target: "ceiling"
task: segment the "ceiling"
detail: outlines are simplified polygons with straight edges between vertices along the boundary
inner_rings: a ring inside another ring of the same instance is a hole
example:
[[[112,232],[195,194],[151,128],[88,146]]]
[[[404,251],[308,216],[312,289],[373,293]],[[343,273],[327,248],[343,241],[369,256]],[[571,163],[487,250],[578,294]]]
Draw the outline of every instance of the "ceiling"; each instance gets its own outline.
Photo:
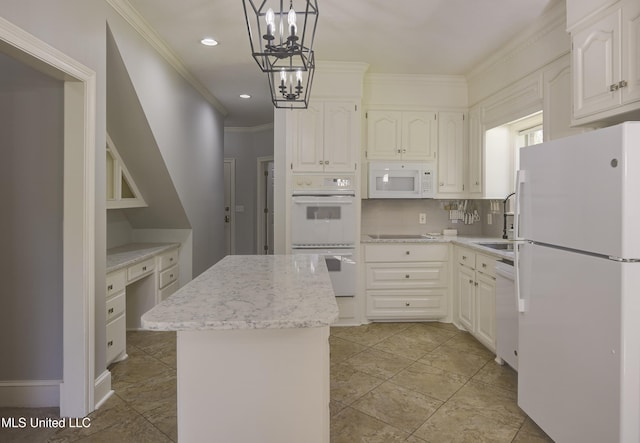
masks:
[[[385,0],[318,0],[319,17],[314,49],[316,60],[365,62],[370,65],[367,73],[464,75],[516,35],[537,17],[562,0],[407,0],[392,2]],[[266,75],[262,73],[251,56],[242,0],[128,0],[179,57],[187,68],[218,100],[229,111],[224,126],[245,127],[259,126],[274,121]],[[204,37],[213,37],[220,43],[217,47],[205,47],[198,42]],[[240,99],[239,94],[251,94],[251,99]]]

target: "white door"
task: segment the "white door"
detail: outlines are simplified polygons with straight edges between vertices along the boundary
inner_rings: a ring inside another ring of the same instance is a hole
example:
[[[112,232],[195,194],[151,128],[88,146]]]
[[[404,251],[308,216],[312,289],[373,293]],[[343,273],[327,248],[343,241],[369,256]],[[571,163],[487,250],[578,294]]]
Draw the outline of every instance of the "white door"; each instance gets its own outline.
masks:
[[[438,193],[462,193],[464,190],[464,166],[465,162],[464,147],[464,114],[460,112],[440,112],[439,117],[438,142]]]
[[[350,172],[355,170],[354,153],[358,145],[356,137],[356,105],[352,102],[326,102],[324,106],[324,135],[323,139],[324,167],[324,171]]]
[[[235,220],[234,214],[235,198],[235,159],[224,159],[224,222],[225,248],[225,255],[235,254],[234,224]]]
[[[403,160],[413,160],[422,161],[435,160],[438,141],[437,137],[438,131],[437,121],[435,112],[429,112],[418,111],[414,112],[402,112],[402,119],[401,151]]]

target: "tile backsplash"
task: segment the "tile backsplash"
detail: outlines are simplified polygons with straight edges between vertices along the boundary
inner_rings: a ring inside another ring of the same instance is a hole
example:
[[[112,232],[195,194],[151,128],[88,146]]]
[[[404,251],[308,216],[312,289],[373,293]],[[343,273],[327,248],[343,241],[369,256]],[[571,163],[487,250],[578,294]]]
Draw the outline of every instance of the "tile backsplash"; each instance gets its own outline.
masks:
[[[451,220],[449,211],[444,209],[448,201],[444,200],[422,199],[411,200],[397,199],[362,199],[362,234],[423,234],[432,232],[441,233],[443,229],[453,228],[458,230],[459,235],[502,237],[503,222],[502,213],[492,213],[489,200],[468,200],[468,209],[477,209],[481,219],[471,224],[465,224],[461,221],[455,223]],[[426,224],[419,224],[419,213],[426,213]],[[488,224],[488,213],[491,213],[492,224]]]

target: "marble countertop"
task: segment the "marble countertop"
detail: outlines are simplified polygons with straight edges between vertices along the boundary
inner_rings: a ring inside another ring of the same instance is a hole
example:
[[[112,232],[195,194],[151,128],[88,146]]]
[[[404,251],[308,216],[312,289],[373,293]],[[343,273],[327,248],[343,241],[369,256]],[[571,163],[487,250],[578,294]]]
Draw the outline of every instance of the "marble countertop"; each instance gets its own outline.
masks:
[[[445,243],[451,243],[471,248],[479,252],[492,255],[501,258],[505,258],[511,260],[515,259],[513,251],[501,250],[490,248],[481,244],[484,243],[512,243],[512,241],[494,237],[462,236],[464,235],[452,236],[432,235],[426,234],[426,238],[400,238],[382,239],[372,238],[365,234],[361,236],[361,243],[369,244],[374,243],[418,243],[422,244]]]
[[[170,249],[181,246],[179,243],[132,243],[113,248],[107,250],[106,272],[109,273],[147,259]]]
[[[291,328],[309,328],[329,325],[338,318],[338,309],[325,261],[320,255],[247,255],[227,256],[142,316],[142,327],[151,330],[209,330]]]

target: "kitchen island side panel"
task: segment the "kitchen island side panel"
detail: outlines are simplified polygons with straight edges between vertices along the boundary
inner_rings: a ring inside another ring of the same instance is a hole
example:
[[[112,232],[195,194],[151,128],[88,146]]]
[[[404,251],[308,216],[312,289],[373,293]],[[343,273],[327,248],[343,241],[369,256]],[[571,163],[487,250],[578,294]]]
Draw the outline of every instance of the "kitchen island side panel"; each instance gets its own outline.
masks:
[[[209,441],[232,443],[258,442],[267,443],[297,442],[316,443],[329,443],[329,326],[312,328],[216,330],[177,331],[178,440],[183,443]]]

